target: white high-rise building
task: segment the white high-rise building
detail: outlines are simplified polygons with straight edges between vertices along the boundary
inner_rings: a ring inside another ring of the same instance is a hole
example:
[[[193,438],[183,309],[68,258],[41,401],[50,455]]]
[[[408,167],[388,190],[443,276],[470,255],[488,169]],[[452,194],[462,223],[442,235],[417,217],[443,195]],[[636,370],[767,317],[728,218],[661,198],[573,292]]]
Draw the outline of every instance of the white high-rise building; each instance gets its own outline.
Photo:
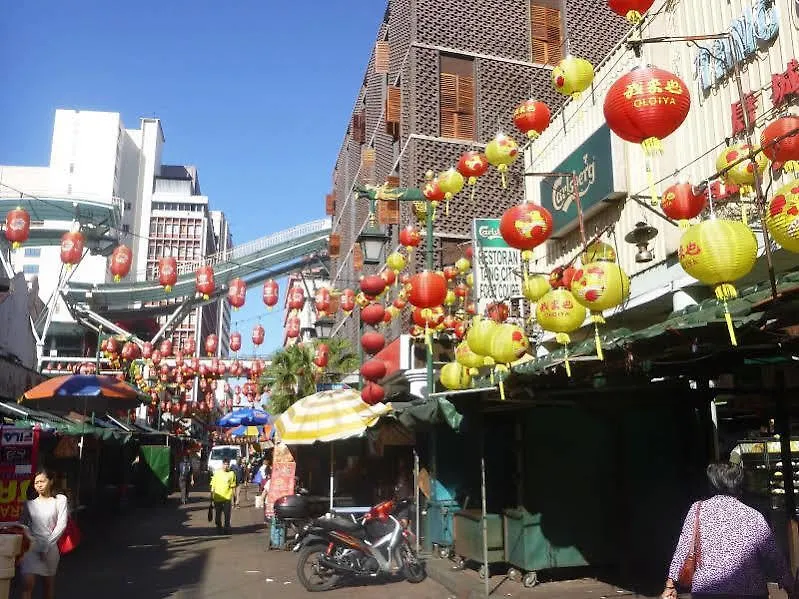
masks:
[[[24,272],[31,285],[36,278],[40,298],[46,303],[58,291],[59,282],[67,273],[60,260],[59,247],[54,245],[35,246],[36,230],[68,230],[84,205],[91,203],[108,209],[116,215],[114,227],[95,243],[87,234],[87,247],[90,251],[70,275],[72,281],[97,284],[111,281],[106,260],[117,240],[131,247],[134,258],[127,281],[144,281],[153,260],[175,249],[175,258],[199,262],[208,254],[232,246],[224,215],[215,218],[225,229],[224,247],[217,243],[208,198],[200,194],[196,167],[163,165],[161,158],[165,140],[160,120],[156,118],[141,118],[138,129],[125,129],[119,113],[58,109],[55,114],[50,160],[48,166],[0,166],[0,197],[42,198],[63,207],[63,220],[54,220],[52,208],[44,221],[31,209],[31,240],[11,255],[14,271]],[[51,322],[45,340],[44,357],[93,355],[95,338],[72,319],[64,303],[60,299],[52,303]],[[150,256],[155,249],[150,234],[157,222],[175,221],[174,237],[181,237],[181,220],[198,220],[197,243],[192,245],[190,258],[183,247],[184,256],[179,255],[180,248],[160,244],[158,256]],[[219,314],[226,311],[213,305],[202,309],[214,314],[192,311],[188,318],[199,346],[203,336],[215,331],[226,348],[228,330]],[[201,328],[202,320],[213,324]],[[137,325],[133,312],[130,324]]]

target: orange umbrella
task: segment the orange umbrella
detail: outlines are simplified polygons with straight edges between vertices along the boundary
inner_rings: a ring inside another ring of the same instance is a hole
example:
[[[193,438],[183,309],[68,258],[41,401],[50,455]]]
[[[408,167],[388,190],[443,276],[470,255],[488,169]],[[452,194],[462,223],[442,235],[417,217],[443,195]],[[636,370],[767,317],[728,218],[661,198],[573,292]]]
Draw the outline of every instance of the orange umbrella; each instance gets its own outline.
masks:
[[[20,399],[19,403],[51,412],[62,412],[77,411],[102,413],[110,411],[135,409],[147,399],[138,389],[113,377],[93,375],[70,375],[52,378],[26,391]]]

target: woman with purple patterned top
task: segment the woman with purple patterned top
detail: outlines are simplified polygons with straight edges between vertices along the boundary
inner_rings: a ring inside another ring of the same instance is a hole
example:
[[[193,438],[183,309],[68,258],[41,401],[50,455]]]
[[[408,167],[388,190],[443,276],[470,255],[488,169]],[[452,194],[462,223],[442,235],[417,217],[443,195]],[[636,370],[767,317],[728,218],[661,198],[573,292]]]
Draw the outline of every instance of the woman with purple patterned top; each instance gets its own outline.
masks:
[[[694,503],[686,516],[678,544],[671,563],[662,599],[676,599],[677,593],[676,586],[680,570],[693,545],[695,516],[699,505],[700,554],[693,580],[692,597],[727,599],[768,598],[767,581],[778,581],[783,589],[792,590],[793,581],[786,562],[777,547],[772,532],[761,513],[739,501],[744,479],[744,470],[738,464],[720,463],[707,466],[707,477],[717,494],[705,501]]]

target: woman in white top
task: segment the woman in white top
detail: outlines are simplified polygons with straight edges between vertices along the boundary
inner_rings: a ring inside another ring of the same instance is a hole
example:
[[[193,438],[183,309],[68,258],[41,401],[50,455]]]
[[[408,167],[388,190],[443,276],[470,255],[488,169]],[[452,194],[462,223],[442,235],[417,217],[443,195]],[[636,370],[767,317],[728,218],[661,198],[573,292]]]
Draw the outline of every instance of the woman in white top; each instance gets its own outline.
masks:
[[[26,502],[24,521],[29,526],[33,540],[31,547],[22,558],[20,568],[23,579],[23,599],[31,599],[34,590],[36,575],[43,578],[45,599],[53,599],[55,576],[60,557],[57,542],[66,528],[68,516],[67,499],[64,495],[52,495],[54,476],[50,471],[41,470],[35,475],[34,488],[38,494],[37,498]]]

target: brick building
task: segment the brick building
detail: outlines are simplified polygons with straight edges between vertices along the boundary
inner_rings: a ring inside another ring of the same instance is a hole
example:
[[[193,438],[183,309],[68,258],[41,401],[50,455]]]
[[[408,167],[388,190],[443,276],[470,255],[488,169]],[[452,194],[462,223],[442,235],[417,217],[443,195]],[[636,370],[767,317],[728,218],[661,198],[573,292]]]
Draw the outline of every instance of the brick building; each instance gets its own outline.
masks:
[[[326,202],[327,213],[334,216],[334,242],[341,247],[332,261],[331,280],[336,288],[355,287],[363,269],[356,240],[368,217],[368,203],[350,192],[356,182],[418,187],[428,169],[438,172],[455,165],[459,156],[468,149],[480,149],[500,130],[523,141],[512,123],[512,111],[520,102],[531,97],[543,100],[554,110],[565,100],[551,86],[551,69],[562,57],[567,24],[571,34],[571,52],[598,64],[627,31],[628,24],[596,0],[488,0],[479,3],[456,0],[389,0],[333,173],[332,191]],[[469,202],[467,193],[462,193],[451,204],[448,216],[439,209],[435,227],[437,265],[452,263],[463,251],[459,245],[469,240],[473,218],[499,216],[505,208],[524,199],[521,159],[511,169],[508,189],[503,190],[495,169],[480,180],[474,202]],[[399,226],[412,221],[411,206],[402,205],[381,215],[392,237],[388,252],[396,246]],[[344,323],[343,334],[355,338],[355,322]]]

